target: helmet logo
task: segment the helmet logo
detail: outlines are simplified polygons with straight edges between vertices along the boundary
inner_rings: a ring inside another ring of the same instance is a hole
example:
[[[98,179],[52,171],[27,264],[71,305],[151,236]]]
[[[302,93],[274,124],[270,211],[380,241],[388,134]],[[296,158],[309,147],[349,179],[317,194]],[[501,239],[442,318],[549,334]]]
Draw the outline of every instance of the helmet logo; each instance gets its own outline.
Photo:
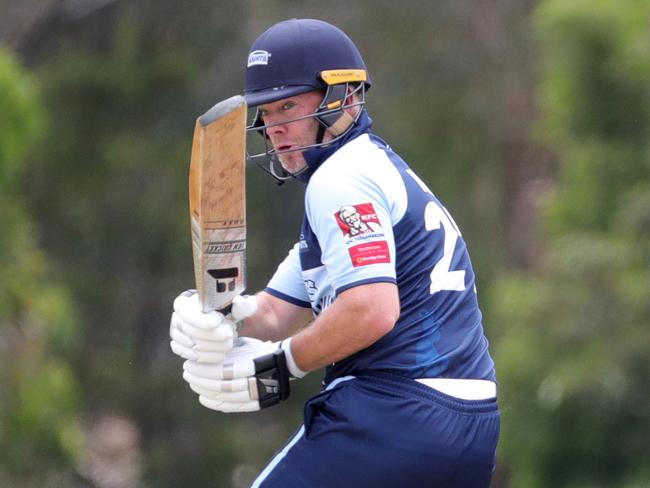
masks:
[[[367,82],[367,74],[365,70],[359,69],[337,69],[335,70],[325,70],[320,72],[321,79],[328,85],[351,82]]]
[[[270,53],[264,50],[256,50],[249,53],[247,67],[258,65],[268,65],[268,60],[271,55]]]

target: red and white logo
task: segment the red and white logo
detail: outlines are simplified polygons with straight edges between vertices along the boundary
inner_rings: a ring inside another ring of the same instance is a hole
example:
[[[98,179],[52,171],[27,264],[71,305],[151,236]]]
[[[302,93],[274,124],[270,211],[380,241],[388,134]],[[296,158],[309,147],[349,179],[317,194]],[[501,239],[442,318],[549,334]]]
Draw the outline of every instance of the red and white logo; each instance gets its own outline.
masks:
[[[379,233],[383,233],[382,227],[371,203],[365,203],[356,205],[343,205],[335,215],[336,221],[346,238],[351,238],[366,234]]]
[[[383,229],[371,202],[354,205],[344,205],[334,214],[337,223],[347,241],[349,253],[354,267],[377,263],[390,263],[390,257],[388,244],[385,240]],[[349,246],[362,240],[362,243]]]
[[[390,263],[390,255],[387,242],[382,240],[383,241],[377,241],[369,242],[350,247],[348,250],[354,267],[356,267],[378,263]]]

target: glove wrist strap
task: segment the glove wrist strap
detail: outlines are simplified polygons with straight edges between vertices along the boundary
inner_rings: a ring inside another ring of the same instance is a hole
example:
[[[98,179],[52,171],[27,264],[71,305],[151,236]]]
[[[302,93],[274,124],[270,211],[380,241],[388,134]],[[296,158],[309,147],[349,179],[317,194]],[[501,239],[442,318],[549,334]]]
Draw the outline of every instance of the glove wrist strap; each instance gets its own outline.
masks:
[[[257,399],[261,408],[266,408],[286,399],[290,393],[290,388],[289,383],[290,375],[286,363],[285,354],[281,349],[277,349],[276,351],[270,354],[254,359],[255,371],[254,380],[256,384]]]
[[[290,339],[285,340],[280,343],[280,348],[285,352],[285,356],[288,369],[292,376],[296,378],[303,378],[307,373],[299,368],[296,363],[291,350],[291,344],[292,338],[288,338]]]

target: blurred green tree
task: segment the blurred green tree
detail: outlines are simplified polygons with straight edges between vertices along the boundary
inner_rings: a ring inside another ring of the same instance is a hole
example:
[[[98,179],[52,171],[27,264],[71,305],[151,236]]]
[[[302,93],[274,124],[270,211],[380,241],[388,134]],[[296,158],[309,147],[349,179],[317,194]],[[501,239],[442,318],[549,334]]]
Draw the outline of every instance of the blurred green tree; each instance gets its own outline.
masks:
[[[77,379],[67,357],[77,338],[77,314],[71,295],[56,274],[57,267],[51,263],[49,255],[39,248],[37,229],[25,204],[20,176],[30,174],[31,168],[24,163],[29,147],[39,142],[45,124],[38,91],[30,78],[9,52],[0,48],[0,230],[0,377],[0,486],[42,486],[55,478],[62,484],[75,478],[74,462],[82,446],[81,426],[78,421],[79,400]]]
[[[500,398],[503,409],[503,434],[500,453],[512,471],[511,486],[542,487],[645,486],[650,476],[650,426],[648,385],[650,373],[650,232],[650,3],[635,0],[561,1],[542,1],[535,18],[543,62],[539,91],[542,116],[537,127],[538,136],[557,154],[560,164],[556,186],[549,195],[543,218],[547,228],[545,251],[534,271],[504,276],[492,290],[489,322],[499,326],[499,335],[493,338],[501,383]]]

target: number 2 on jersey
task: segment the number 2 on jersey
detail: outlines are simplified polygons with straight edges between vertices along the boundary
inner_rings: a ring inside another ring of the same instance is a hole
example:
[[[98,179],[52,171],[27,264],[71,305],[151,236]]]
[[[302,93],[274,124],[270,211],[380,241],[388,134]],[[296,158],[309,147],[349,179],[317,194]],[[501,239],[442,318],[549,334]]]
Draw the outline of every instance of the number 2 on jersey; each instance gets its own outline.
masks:
[[[444,233],[444,237],[443,256],[435,265],[430,275],[431,280],[430,293],[433,294],[439,291],[446,290],[460,291],[465,290],[465,270],[450,271],[451,263],[459,233],[451,220],[444,210],[434,202],[430,201],[425,208],[425,228],[430,231],[438,229],[442,226]]]
[[[461,291],[465,290],[465,270],[451,270],[451,264],[457,240],[460,234],[455,224],[445,210],[434,201],[430,201],[425,208],[424,217],[426,230],[430,231],[442,228],[444,236],[443,256],[436,264],[432,270],[430,276],[431,281],[430,294],[445,290],[457,291]],[[408,172],[414,179],[422,189],[428,193],[432,193],[420,178],[413,172],[409,168]]]

